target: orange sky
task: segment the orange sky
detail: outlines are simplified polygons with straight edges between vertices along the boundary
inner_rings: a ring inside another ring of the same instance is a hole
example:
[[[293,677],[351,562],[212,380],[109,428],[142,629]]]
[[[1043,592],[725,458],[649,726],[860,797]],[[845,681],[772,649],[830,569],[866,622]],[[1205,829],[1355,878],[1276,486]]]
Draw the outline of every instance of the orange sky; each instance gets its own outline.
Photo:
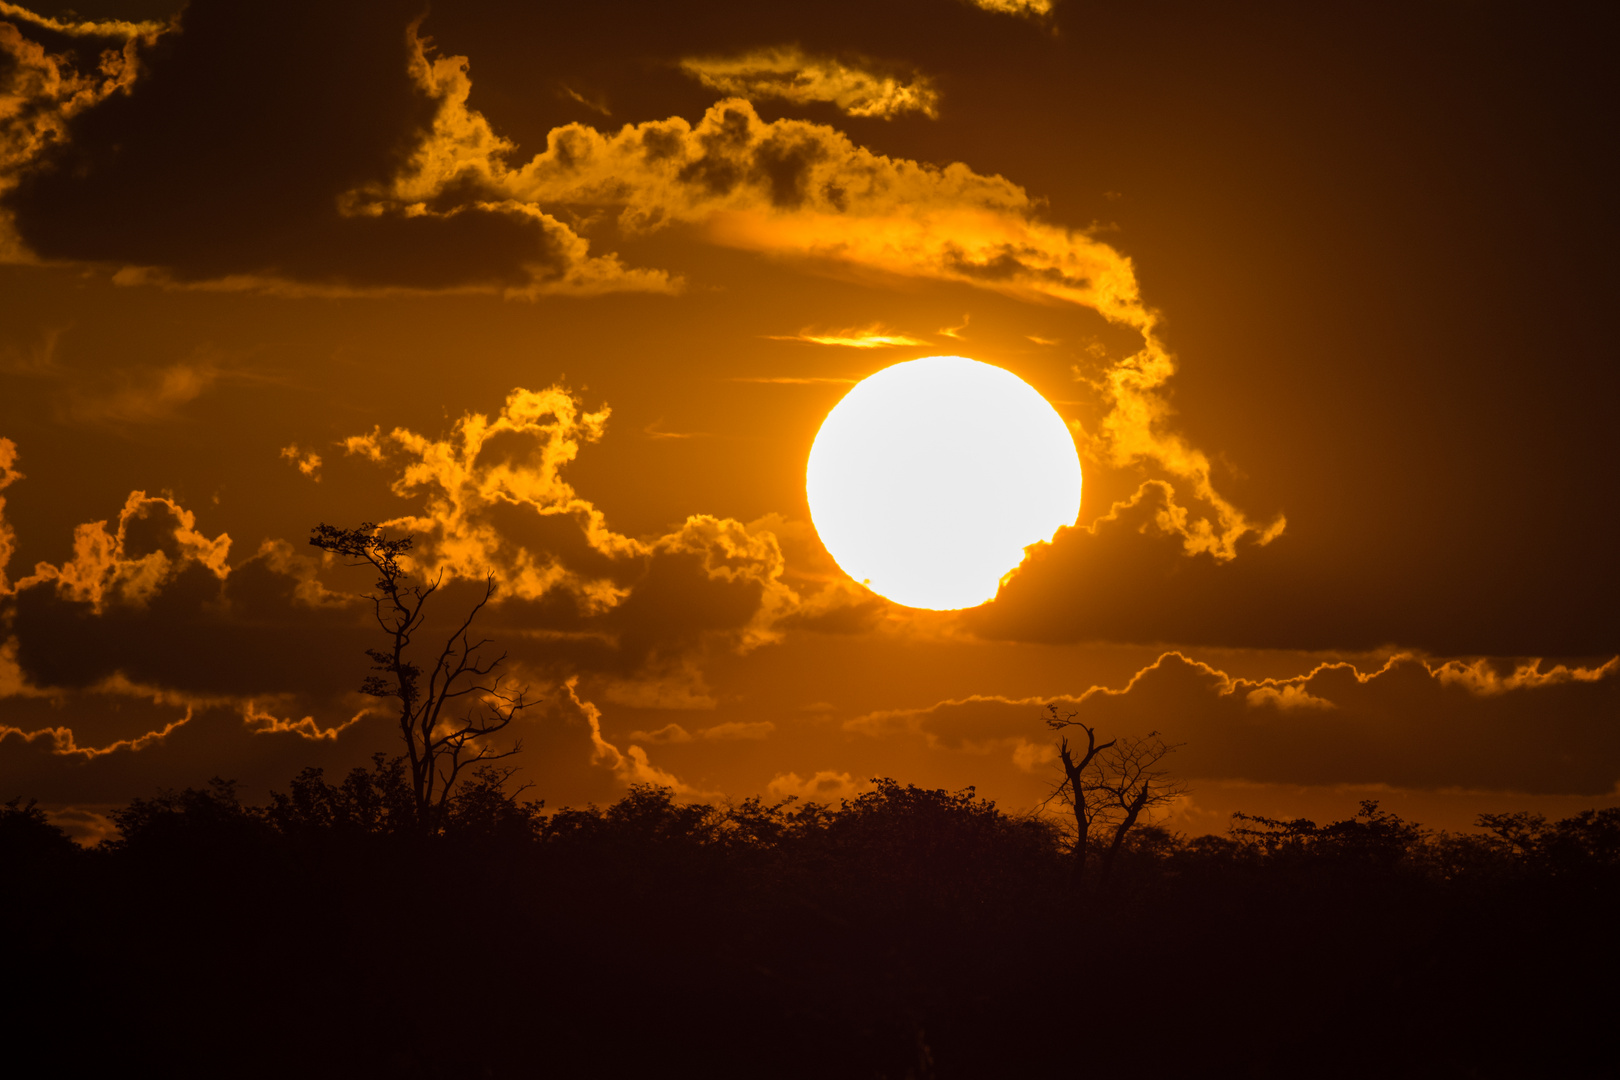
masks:
[[[0,797],[34,797],[90,835],[107,805],[222,774],[261,794],[311,763],[340,771],[391,745],[388,722],[364,696],[367,578],[306,546],[310,526],[380,521],[416,537],[420,571],[447,573],[446,618],[488,567],[502,585],[486,627],[544,703],[524,718],[522,768],[551,806],[612,799],[633,781],[668,783],[694,799],[771,793],[836,799],[883,775],[1032,806],[1055,781],[1043,707],[1055,700],[1115,732],[1164,731],[1193,793],[1173,824],[1220,832],[1230,811],[1345,817],[1367,796],[1431,825],[1466,826],[1477,812],[1612,805],[1620,772],[1613,349],[1600,324],[1614,286],[1602,106],[1613,97],[1595,26],[1506,4],[1136,5],[929,0],[797,5],[599,3],[569,7],[375,0],[346,4],[103,1],[0,9]],[[1034,551],[991,604],[961,614],[920,613],[885,603],[842,577],[807,521],[804,462],[820,421],[853,381],[900,361],[946,352],[1001,365],[1037,387],[1071,424],[1086,472],[1080,525]]]

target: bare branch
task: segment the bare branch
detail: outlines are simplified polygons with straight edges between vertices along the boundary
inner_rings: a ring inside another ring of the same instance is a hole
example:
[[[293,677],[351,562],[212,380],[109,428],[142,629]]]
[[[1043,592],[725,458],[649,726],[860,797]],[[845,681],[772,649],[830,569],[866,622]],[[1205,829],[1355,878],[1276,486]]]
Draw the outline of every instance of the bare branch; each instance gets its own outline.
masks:
[[[500,675],[485,683],[507,661],[505,652],[487,661],[480,651],[492,643],[489,638],[472,639],[470,633],[475,620],[497,593],[494,572],[486,573],[484,593],[444,639],[432,666],[425,672],[406,656],[427,617],[427,603],[445,581],[442,568],[431,582],[412,583],[400,561],[412,547],[412,537],[389,539],[380,527],[367,521],[356,529],[342,529],[322,523],[312,530],[310,544],[346,559],[351,566],[370,565],[378,575],[375,592],[368,595],[375,621],[389,638],[388,648],[368,650],[375,672],[364,680],[362,693],[399,701],[398,723],[411,773],[419,826],[430,833],[441,827],[444,811],[459,777],[468,766],[510,757],[521,750],[521,742],[503,750],[477,742],[505,730],[530,703],[525,692],[504,693]],[[459,724],[441,732],[441,718],[448,703],[468,696],[483,697],[483,708],[475,706],[463,714]]]

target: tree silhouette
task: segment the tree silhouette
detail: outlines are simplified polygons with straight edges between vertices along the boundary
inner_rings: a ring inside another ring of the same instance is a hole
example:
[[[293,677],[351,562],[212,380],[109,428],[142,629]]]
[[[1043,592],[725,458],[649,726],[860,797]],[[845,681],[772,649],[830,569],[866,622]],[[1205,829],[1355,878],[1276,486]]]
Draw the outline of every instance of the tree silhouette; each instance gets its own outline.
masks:
[[[1140,737],[1127,737],[1098,744],[1095,728],[1081,722],[1073,711],[1060,714],[1055,703],[1048,706],[1046,724],[1059,733],[1058,756],[1064,776],[1047,801],[1058,800],[1071,807],[1075,825],[1073,872],[1077,881],[1084,879],[1088,857],[1094,847],[1101,847],[1100,884],[1106,885],[1129,832],[1146,812],[1174,801],[1186,793],[1186,785],[1171,779],[1162,762],[1178,745],[1165,743],[1156,731]],[[1075,728],[1085,733],[1087,741],[1083,750],[1070,744],[1064,731]]]
[[[423,667],[407,657],[426,618],[427,603],[443,581],[442,571],[431,583],[413,584],[400,561],[412,545],[411,537],[388,539],[380,527],[367,522],[352,530],[321,524],[312,529],[311,545],[352,561],[348,565],[370,565],[379,573],[374,592],[366,596],[373,602],[375,620],[389,638],[386,648],[366,650],[374,669],[359,689],[370,696],[398,700],[398,724],[405,751],[417,828],[430,834],[440,831],[457,781],[467,767],[482,767],[520,752],[521,741],[501,751],[488,742],[532,704],[524,690],[508,694],[495,672],[507,658],[504,653],[486,661],[482,652],[491,640],[471,638],[471,625],[496,592],[493,572],[486,576],[484,593],[444,641],[425,677]]]

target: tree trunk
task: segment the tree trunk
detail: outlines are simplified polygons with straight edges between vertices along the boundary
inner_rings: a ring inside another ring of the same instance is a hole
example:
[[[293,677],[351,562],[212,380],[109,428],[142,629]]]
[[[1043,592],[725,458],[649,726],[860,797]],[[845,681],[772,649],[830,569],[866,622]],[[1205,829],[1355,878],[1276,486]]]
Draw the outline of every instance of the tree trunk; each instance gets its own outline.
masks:
[[[1141,790],[1128,807],[1126,815],[1117,827],[1109,847],[1104,854],[1100,871],[1100,884],[1105,887],[1110,879],[1116,856],[1121,848],[1126,835],[1134,825],[1150,796],[1151,788],[1145,783]]]

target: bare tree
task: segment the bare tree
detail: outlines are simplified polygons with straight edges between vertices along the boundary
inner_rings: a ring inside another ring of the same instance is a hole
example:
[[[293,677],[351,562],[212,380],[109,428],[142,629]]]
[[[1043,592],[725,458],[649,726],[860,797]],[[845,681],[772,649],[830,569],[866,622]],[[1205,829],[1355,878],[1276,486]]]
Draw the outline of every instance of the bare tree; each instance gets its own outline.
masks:
[[[1088,858],[1095,847],[1101,850],[1099,882],[1106,885],[1128,834],[1144,813],[1168,804],[1187,793],[1185,784],[1171,779],[1162,763],[1180,744],[1166,744],[1155,730],[1145,736],[1117,738],[1098,744],[1095,728],[1080,721],[1074,712],[1060,713],[1055,704],[1048,706],[1046,724],[1058,733],[1058,758],[1065,775],[1046,802],[1057,800],[1071,807],[1075,823],[1074,872],[1077,881],[1084,878]],[[1071,746],[1066,730],[1084,731],[1086,739],[1085,747]]]
[[[487,741],[512,723],[518,714],[532,705],[524,689],[512,694],[503,690],[503,677],[494,674],[506,659],[505,653],[486,660],[482,652],[491,640],[471,638],[471,625],[497,591],[493,574],[487,576],[483,595],[445,640],[424,680],[423,667],[406,657],[425,620],[427,603],[442,583],[443,572],[430,583],[412,584],[399,560],[412,546],[411,538],[388,539],[379,527],[367,522],[352,530],[320,524],[312,530],[310,544],[350,560],[349,565],[371,565],[379,575],[371,600],[376,620],[389,639],[388,648],[366,650],[374,669],[359,689],[368,696],[398,699],[398,724],[411,777],[417,826],[429,834],[439,830],[453,789],[464,769],[512,756],[521,750],[521,741],[499,751]]]

